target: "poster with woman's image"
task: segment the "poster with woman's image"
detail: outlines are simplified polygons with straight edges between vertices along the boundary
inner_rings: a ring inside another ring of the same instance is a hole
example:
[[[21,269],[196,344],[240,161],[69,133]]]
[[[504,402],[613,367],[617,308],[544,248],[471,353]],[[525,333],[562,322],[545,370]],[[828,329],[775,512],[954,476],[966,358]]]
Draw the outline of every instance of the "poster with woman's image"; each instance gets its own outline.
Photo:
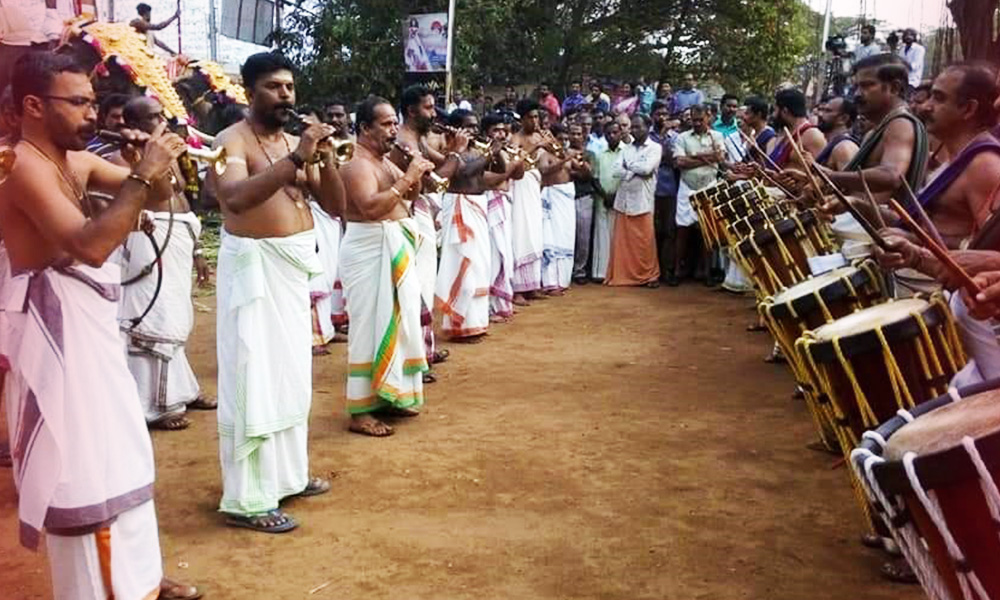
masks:
[[[404,21],[404,59],[407,72],[430,72],[445,71],[447,63],[447,38],[449,25],[446,13],[423,14],[411,15]]]

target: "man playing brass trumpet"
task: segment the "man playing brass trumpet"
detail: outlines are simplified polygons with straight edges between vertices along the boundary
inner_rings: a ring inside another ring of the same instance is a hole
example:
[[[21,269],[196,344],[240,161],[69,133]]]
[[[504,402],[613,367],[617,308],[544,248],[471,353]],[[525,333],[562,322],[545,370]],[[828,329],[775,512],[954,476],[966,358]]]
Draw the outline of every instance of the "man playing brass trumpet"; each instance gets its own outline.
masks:
[[[131,283],[123,287],[120,317],[127,341],[129,368],[137,382],[147,423],[153,429],[178,430],[187,428],[190,424],[184,413],[187,408],[211,410],[216,408],[216,401],[201,396],[199,384],[186,358],[185,345],[194,323],[191,272],[196,269],[199,286],[208,282],[209,268],[198,242],[202,224],[192,211],[184,194],[185,179],[176,161],[171,167],[171,175],[154,182],[157,193],[148,199],[145,206],[146,217],[152,222],[154,246],[143,232],[134,232],[126,239],[122,253],[123,281]],[[126,127],[149,134],[166,121],[160,102],[147,96],[137,96],[125,105],[123,115]],[[148,268],[159,259],[159,274]]]
[[[32,440],[14,449],[22,544],[35,549],[44,528],[54,597],[94,600],[109,598],[199,598],[200,591],[162,579],[162,563],[153,498],[154,460],[135,385],[121,347],[117,318],[121,268],[107,259],[135,227],[146,200],[157,193],[153,183],[169,175],[170,165],[187,149],[183,140],[158,126],[150,135],[127,131],[125,154],[131,168],[118,167],[84,150],[96,131],[96,98],[86,69],[67,56],[33,51],[19,58],[13,70],[13,97],[21,119],[21,137],[12,171],[0,188],[0,226],[14,274],[0,283],[0,351],[9,361],[8,383],[12,440]],[[113,196],[109,205],[98,214],[87,195],[95,188]]]
[[[224,218],[217,276],[218,417],[223,489],[220,511],[230,516],[226,524],[275,534],[295,528],[298,523],[280,510],[279,503],[289,496],[309,496],[328,492],[329,482],[308,476],[307,431],[312,391],[311,316],[308,280],[322,270],[316,254],[316,234],[307,196],[314,196],[328,214],[341,215],[344,205],[344,189],[329,140],[334,128],[313,121],[296,138],[283,130],[295,113],[295,87],[292,64],[278,53],[259,53],[248,58],[240,71],[250,102],[250,116],[221,132],[214,143],[226,149],[228,157],[225,173],[217,176],[216,190]],[[320,162],[311,163],[318,153]]]

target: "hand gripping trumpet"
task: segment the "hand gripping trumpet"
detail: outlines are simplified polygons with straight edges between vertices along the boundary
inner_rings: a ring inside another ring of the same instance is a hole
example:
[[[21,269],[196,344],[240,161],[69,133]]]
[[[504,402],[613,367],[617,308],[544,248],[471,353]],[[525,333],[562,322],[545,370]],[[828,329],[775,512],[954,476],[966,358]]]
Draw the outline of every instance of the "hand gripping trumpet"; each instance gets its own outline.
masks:
[[[226,166],[227,154],[224,147],[220,147],[214,150],[200,148],[196,148],[189,146],[186,153],[193,160],[204,163],[212,167],[217,175],[221,176],[226,172]],[[119,133],[112,131],[104,130],[100,130],[96,133],[102,140],[120,143],[132,143]]]
[[[354,143],[350,140],[334,140],[330,141],[334,149],[334,155],[337,166],[341,166],[347,163],[353,158],[354,150]],[[306,127],[315,122],[314,118],[309,115],[301,113],[294,113],[294,118],[296,122],[292,123],[293,135],[301,136]],[[322,158],[319,151],[308,161],[312,164],[316,164],[322,162]],[[331,135],[319,141],[324,142],[331,139]]]
[[[513,162],[519,160],[523,162],[527,170],[533,169],[537,163],[537,159],[524,151],[520,148],[509,144],[501,148],[506,160]]]
[[[446,192],[449,186],[449,179],[441,176],[433,171],[427,173],[426,178],[430,180],[430,185],[435,193],[442,193]],[[413,152],[404,145],[396,141],[394,145],[408,160],[412,160],[414,156]]]

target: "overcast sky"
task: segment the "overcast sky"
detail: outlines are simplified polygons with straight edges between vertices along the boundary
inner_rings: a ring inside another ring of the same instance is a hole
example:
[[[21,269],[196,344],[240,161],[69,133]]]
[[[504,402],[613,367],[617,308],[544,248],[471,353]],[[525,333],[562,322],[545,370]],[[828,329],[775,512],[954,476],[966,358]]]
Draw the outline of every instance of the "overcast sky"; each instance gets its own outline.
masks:
[[[892,28],[913,27],[924,33],[939,26],[943,13],[947,10],[945,6],[945,0],[865,0],[866,16],[884,21]],[[857,17],[860,13],[862,0],[832,0],[832,10],[834,15],[840,17]],[[814,10],[821,13],[825,12],[826,0],[806,0]]]

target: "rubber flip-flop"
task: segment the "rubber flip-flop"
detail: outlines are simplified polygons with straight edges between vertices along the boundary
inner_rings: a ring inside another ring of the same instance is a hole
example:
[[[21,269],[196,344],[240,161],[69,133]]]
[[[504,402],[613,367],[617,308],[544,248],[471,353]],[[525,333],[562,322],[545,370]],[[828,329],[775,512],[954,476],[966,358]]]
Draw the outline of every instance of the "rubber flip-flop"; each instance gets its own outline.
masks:
[[[244,528],[259,532],[276,534],[290,531],[294,529],[298,526],[297,522],[290,516],[277,509],[262,515],[255,516],[229,515],[226,520],[226,525],[231,527]],[[285,517],[285,522],[268,527],[260,524],[260,521],[268,517]]]
[[[292,497],[309,497],[324,494],[330,491],[331,485],[329,482],[318,477],[314,477],[309,480],[305,489],[298,493],[291,496]]]

